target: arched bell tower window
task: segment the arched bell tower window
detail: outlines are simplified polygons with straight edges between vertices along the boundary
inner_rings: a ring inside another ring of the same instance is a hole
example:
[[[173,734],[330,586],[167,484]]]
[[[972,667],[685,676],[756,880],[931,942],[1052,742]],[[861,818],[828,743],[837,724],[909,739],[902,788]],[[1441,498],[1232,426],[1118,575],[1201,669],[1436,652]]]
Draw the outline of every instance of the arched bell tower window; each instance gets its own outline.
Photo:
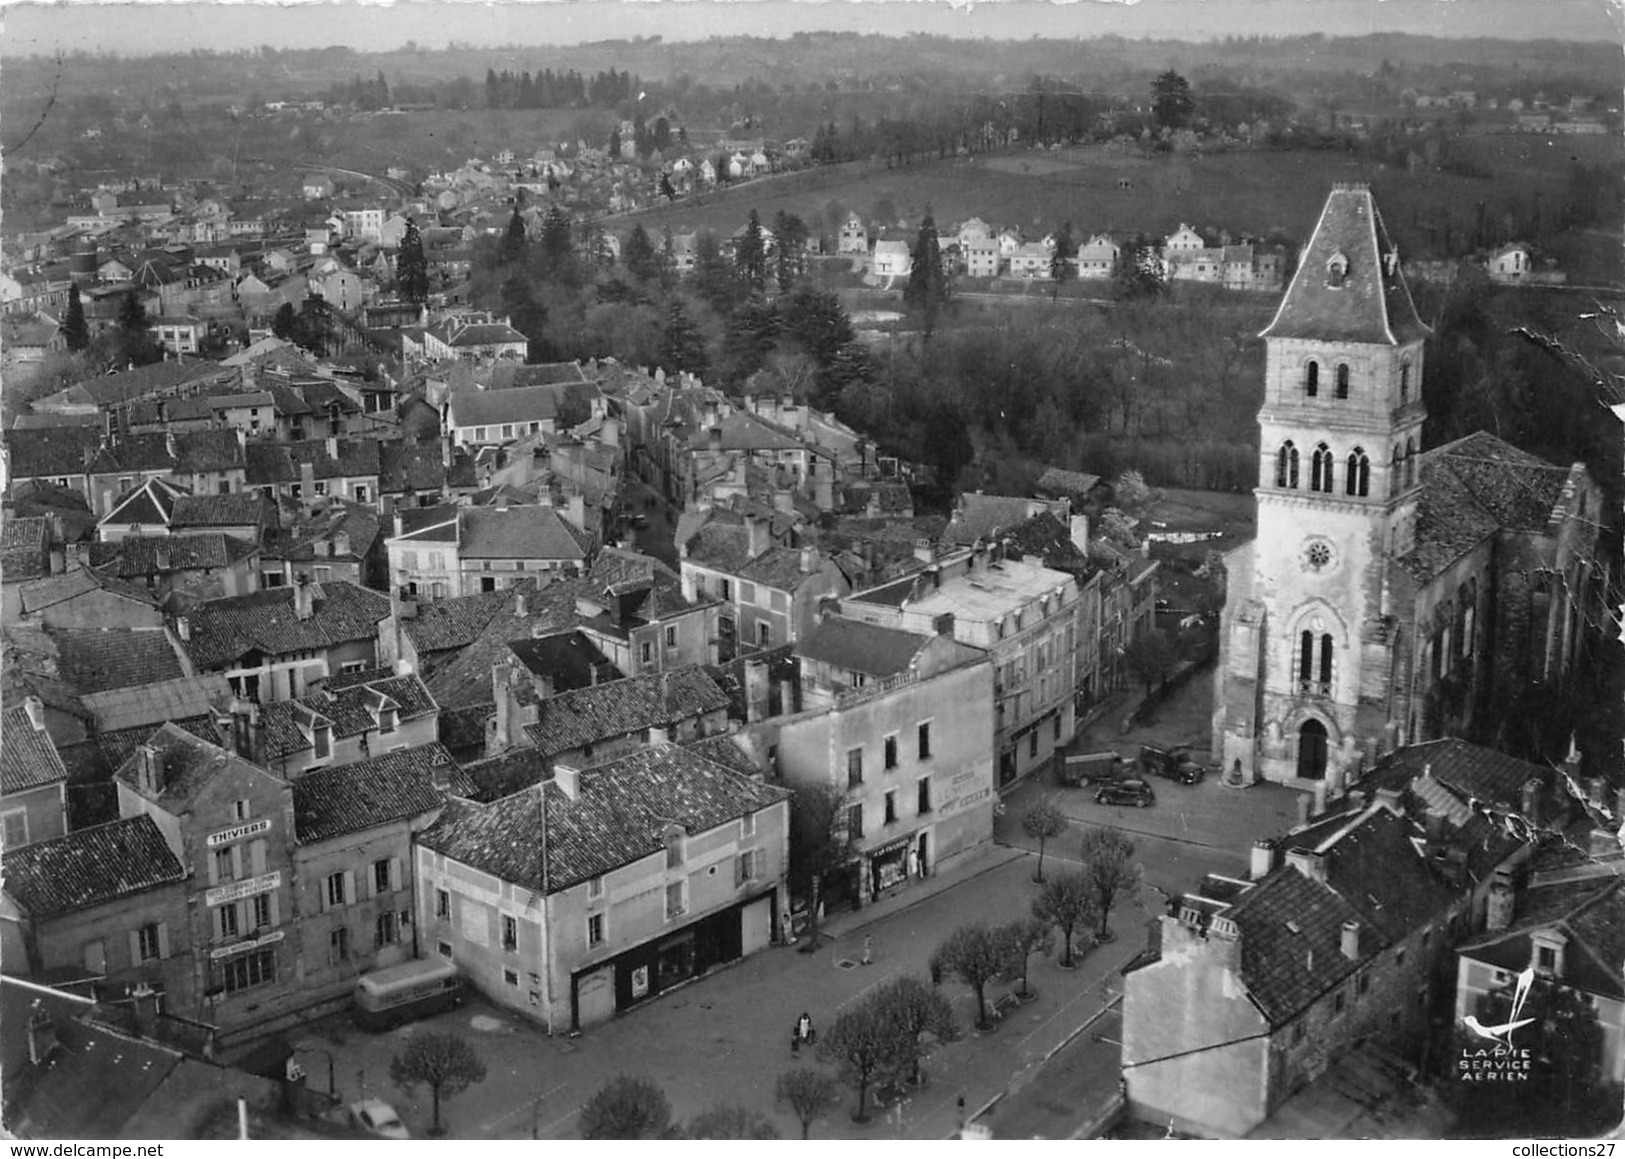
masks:
[[[1333,489],[1333,455],[1326,443],[1319,443],[1311,456],[1311,483],[1310,487],[1312,491],[1330,493]]]
[[[1350,367],[1345,363],[1341,363],[1336,366],[1335,377],[1335,397],[1339,399],[1347,399],[1349,395]]]
[[[1370,465],[1368,457],[1362,448],[1357,447],[1348,455],[1346,477],[1346,493],[1351,496],[1367,497],[1369,493],[1369,485]]]
[[[1333,637],[1329,634],[1323,634],[1320,641],[1319,672],[1318,679],[1322,685],[1330,685],[1332,677]]]
[[[1406,486],[1414,485],[1416,474],[1416,451],[1414,439],[1407,439],[1405,457],[1405,480]]]
[[[1411,364],[1407,361],[1402,363],[1401,367],[1400,382],[1400,400],[1402,404],[1407,402],[1409,394]]]
[[[1312,398],[1318,396],[1318,361],[1311,360],[1306,364],[1304,383],[1306,396]]]
[[[1276,486],[1284,488],[1297,489],[1299,485],[1299,453],[1292,440],[1282,443],[1277,455],[1276,472]]]

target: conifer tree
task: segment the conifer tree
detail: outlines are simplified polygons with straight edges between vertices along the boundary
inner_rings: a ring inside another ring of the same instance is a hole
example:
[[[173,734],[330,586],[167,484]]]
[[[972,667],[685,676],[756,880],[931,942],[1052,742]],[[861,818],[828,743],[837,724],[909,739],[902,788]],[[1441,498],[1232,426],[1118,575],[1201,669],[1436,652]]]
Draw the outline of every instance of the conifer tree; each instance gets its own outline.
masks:
[[[940,245],[932,213],[928,211],[922,221],[913,250],[909,279],[904,291],[904,305],[921,316],[927,336],[934,332],[937,318],[948,299],[948,288],[941,261]]]
[[[420,233],[414,221],[408,220],[397,259],[397,280],[401,298],[410,303],[422,303],[427,300],[429,291],[429,273]]]
[[[69,351],[76,352],[84,351],[90,345],[90,335],[77,282],[76,283],[70,286],[67,309],[62,328]]]

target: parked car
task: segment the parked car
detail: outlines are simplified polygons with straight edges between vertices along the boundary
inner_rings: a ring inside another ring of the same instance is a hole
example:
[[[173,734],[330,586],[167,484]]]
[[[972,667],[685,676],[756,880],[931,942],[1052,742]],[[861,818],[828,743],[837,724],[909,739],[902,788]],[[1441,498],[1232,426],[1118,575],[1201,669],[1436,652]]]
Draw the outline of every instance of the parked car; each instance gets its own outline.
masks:
[[[1204,769],[1191,758],[1188,747],[1182,746],[1166,749],[1144,744],[1140,749],[1138,761],[1141,772],[1186,784],[1200,783],[1204,775]]]
[[[350,1105],[351,1122],[368,1132],[382,1138],[407,1140],[412,1137],[391,1105],[378,1098],[360,1100]]]
[[[1119,779],[1124,774],[1124,760],[1117,752],[1108,750],[1094,753],[1074,754],[1059,754],[1057,777],[1061,784],[1071,786],[1102,784]]]
[[[1155,803],[1155,795],[1150,785],[1141,779],[1126,779],[1105,784],[1097,791],[1095,799],[1097,803],[1146,807]]]

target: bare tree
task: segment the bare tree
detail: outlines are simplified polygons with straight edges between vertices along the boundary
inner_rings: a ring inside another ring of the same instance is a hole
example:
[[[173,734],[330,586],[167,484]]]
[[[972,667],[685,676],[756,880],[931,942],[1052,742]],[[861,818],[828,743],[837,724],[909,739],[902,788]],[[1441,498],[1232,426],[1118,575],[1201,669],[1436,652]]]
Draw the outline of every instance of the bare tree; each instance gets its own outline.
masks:
[[[472,1084],[482,1082],[486,1076],[486,1067],[467,1040],[458,1035],[419,1029],[410,1036],[401,1052],[393,1057],[390,1064],[390,1079],[399,1087],[409,1090],[420,1084],[428,1086],[432,1097],[432,1119],[431,1134],[441,1135],[440,1109],[442,1098],[453,1098]]]
[[[838,1063],[843,1079],[858,1092],[858,1105],[852,1116],[855,1122],[868,1122],[868,1092],[876,1077],[887,1072],[898,1053],[900,1038],[899,1026],[871,997],[839,1014],[832,1026],[821,1035],[818,1046],[819,1058]]]
[[[1063,834],[1067,826],[1067,819],[1048,798],[1040,800],[1028,808],[1021,817],[1021,823],[1024,833],[1038,842],[1039,859],[1033,880],[1040,883],[1044,882],[1043,871],[1043,860],[1047,841]]]
[[[1115,828],[1099,827],[1085,832],[1082,842],[1083,878],[1099,921],[1097,941],[1106,941],[1112,937],[1107,922],[1115,901],[1122,892],[1137,889],[1141,881],[1141,867],[1131,861],[1135,851],[1134,843],[1124,834]]]
[[[822,880],[827,873],[848,863],[856,856],[857,844],[847,825],[846,793],[833,784],[819,784],[797,787],[793,803],[789,876],[791,888],[807,899],[809,920],[806,953],[816,949],[819,936],[818,927]]]
[[[887,1017],[893,1020],[899,1031],[898,1051],[892,1063],[895,1077],[916,1083],[920,1082],[921,1064],[928,1052],[923,1037],[928,1034],[941,1043],[953,1042],[960,1036],[951,1005],[940,991],[911,976],[900,976],[875,992],[875,1000]]]
[[[1073,931],[1090,919],[1093,913],[1093,896],[1081,872],[1069,871],[1053,877],[1045,883],[1032,904],[1033,916],[1048,925],[1059,927],[1063,937],[1061,966],[1071,967],[1074,963],[1072,952]]]
[[[838,1085],[835,1079],[823,1070],[797,1067],[780,1075],[776,1088],[776,1103],[790,1110],[801,1124],[803,1141],[809,1138],[811,1124],[831,1113],[839,1101]]]
[[[1027,915],[998,928],[997,933],[1003,942],[1007,957],[1005,973],[1019,977],[1019,994],[1024,998],[1029,995],[1028,978],[1028,968],[1031,956],[1035,953],[1046,952],[1051,944],[1051,927],[1049,923]]]
[[[985,991],[988,984],[1003,974],[1008,961],[1005,949],[997,935],[984,923],[974,922],[959,927],[938,947],[931,961],[933,979],[953,975],[972,988],[977,1000],[977,1028],[986,1030],[991,1024],[985,998]]]

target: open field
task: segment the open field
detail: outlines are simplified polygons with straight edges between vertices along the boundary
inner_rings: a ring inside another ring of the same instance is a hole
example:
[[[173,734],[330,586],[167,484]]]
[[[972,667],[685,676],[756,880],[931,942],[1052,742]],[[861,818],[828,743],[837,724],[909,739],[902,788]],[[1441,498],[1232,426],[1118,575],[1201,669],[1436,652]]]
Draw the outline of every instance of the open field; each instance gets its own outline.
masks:
[[[766,222],[781,210],[798,214],[816,230],[830,232],[848,211],[892,221],[905,237],[929,208],[943,225],[977,215],[995,223],[1048,229],[1070,220],[1080,238],[1092,232],[1167,234],[1184,222],[1216,231],[1304,240],[1333,182],[1365,181],[1373,185],[1396,243],[1411,257],[1431,257],[1439,239],[1429,230],[1448,220],[1458,236],[1472,227],[1477,202],[1484,201],[1487,220],[1527,216],[1537,192],[1546,215],[1556,214],[1565,205],[1571,161],[1622,167],[1625,152],[1614,138],[1554,138],[1508,135],[1470,137],[1472,158],[1495,176],[1476,178],[1440,172],[1411,173],[1351,154],[1258,149],[1198,156],[1150,155],[1101,146],[941,160],[898,169],[865,162],[827,167],[732,187],[693,201],[651,208],[635,215],[650,231],[709,229],[731,233],[754,207]],[[1564,244],[1563,257],[1583,264],[1575,280],[1621,282],[1618,248]]]

